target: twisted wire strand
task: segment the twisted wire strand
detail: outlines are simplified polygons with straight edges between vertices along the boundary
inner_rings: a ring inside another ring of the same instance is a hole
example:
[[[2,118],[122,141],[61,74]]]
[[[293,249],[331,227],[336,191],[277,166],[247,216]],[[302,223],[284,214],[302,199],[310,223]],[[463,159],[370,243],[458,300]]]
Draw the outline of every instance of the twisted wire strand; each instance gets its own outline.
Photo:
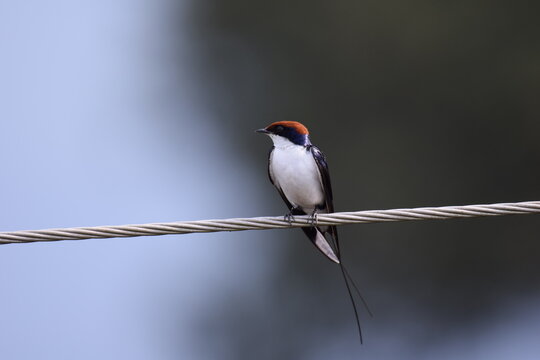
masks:
[[[312,226],[313,219],[308,216],[295,216],[290,222],[281,217],[266,217],[238,218],[215,220],[181,221],[175,222],[109,226],[85,227],[22,231],[0,232],[0,244],[69,240],[76,240],[104,238],[150,236],[209,232],[255,230],[291,228]],[[503,203],[480,205],[429,207],[332,213],[328,214],[318,214],[316,218],[317,225],[338,225],[368,223],[459,218],[540,213],[540,200],[514,203]]]

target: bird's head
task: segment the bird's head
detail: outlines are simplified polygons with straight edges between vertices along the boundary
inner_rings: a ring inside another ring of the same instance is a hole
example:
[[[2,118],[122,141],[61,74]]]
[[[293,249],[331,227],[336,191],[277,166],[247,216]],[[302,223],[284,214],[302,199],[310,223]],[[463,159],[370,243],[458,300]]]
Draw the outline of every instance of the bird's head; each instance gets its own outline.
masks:
[[[265,128],[257,130],[255,131],[269,135],[270,136],[275,146],[296,144],[297,145],[305,146],[310,144],[308,129],[301,123],[293,121],[279,121],[271,124]]]

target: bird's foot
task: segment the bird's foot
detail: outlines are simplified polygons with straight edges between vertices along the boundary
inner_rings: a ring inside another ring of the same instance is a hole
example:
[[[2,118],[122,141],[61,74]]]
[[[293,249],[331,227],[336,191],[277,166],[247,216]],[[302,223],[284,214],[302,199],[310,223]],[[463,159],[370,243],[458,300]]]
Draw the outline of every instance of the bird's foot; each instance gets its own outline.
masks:
[[[318,222],[318,213],[316,208],[309,217],[308,219],[308,223],[312,226],[317,226]]]
[[[295,220],[293,215],[291,210],[291,212],[288,213],[284,215],[284,221],[288,222],[290,226],[291,224],[292,226],[292,222]]]

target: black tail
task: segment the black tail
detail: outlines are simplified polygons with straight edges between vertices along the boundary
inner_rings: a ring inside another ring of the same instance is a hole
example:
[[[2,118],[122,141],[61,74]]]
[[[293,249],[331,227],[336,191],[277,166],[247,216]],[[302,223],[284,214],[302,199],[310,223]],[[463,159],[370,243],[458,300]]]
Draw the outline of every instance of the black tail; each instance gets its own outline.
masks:
[[[323,234],[318,228],[314,227],[303,227],[302,229],[307,236],[314,245],[328,258],[332,261],[339,264],[340,262],[339,258],[336,252],[334,247],[329,243]]]
[[[363,344],[363,339],[360,321],[355,301],[351,291],[348,279],[351,278],[347,275],[348,273],[342,263],[339,263],[340,267],[346,286],[348,293],[352,303],[358,330],[359,335],[360,343]]]
[[[373,315],[366,301],[362,295],[358,287],[350,275],[348,271],[343,262],[343,259],[341,255],[337,231],[337,228],[334,226],[330,226],[326,232],[330,233],[337,256],[340,261],[339,265],[345,282],[348,293],[352,303],[358,330],[361,345],[363,343],[363,339],[360,321],[358,312],[355,300],[351,290],[351,283],[362,303],[370,316],[373,317]]]
[[[355,290],[363,305],[370,317],[373,317],[373,314],[369,307],[368,303],[367,302],[361,293],[358,287],[355,283],[353,279],[350,275],[347,269],[343,264],[343,263],[340,264],[343,266],[341,266],[345,274],[350,282],[353,286]]]

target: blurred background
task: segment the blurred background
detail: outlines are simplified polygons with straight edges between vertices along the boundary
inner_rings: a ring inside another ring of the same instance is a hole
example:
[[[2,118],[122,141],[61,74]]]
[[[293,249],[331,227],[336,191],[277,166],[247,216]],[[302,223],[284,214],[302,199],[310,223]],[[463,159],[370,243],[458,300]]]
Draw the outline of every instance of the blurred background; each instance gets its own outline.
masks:
[[[540,107],[540,56],[538,4],[524,1],[503,2],[355,1],[95,1],[0,1],[0,231],[284,214],[287,209],[267,179],[266,164],[270,140],[252,131],[277,120],[301,120],[311,131],[311,138],[329,157],[337,211],[540,200]],[[540,217],[528,216],[346,226],[340,228],[345,261],[375,314],[372,319],[361,309],[365,345],[359,345],[352,310],[339,270],[316,251],[298,229],[11,245],[0,246],[0,359],[361,359],[537,359],[540,353]]]

